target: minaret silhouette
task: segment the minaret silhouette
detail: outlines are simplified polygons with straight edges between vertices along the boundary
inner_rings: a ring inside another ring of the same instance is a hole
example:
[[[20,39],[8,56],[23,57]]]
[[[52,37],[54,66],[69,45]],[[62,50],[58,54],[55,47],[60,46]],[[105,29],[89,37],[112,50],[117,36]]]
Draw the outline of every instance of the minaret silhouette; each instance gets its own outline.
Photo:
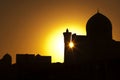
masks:
[[[73,57],[72,50],[69,46],[70,40],[71,42],[72,33],[68,31],[70,30],[66,29],[66,32],[63,33],[64,37],[64,63],[67,64],[72,64],[73,60],[72,59]]]

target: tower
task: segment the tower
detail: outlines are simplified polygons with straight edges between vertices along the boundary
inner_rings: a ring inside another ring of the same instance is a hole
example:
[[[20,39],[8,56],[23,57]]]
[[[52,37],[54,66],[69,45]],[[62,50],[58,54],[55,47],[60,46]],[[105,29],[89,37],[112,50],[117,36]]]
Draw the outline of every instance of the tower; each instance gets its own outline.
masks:
[[[68,31],[70,30],[66,29],[66,32],[63,33],[64,37],[64,63],[69,63],[70,62],[70,58],[69,53],[70,53],[69,48],[69,43],[71,39],[71,35],[72,33]]]

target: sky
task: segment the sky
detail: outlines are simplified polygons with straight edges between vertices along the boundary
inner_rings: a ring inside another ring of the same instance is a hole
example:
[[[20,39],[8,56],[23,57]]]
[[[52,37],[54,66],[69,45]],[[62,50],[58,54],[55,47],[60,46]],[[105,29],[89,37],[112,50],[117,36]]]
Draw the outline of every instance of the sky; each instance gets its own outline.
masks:
[[[43,56],[52,56],[52,62],[63,62],[64,45],[63,42],[63,32],[68,28],[71,32],[76,33],[80,35],[86,35],[86,24],[89,18],[97,12],[98,9],[100,13],[101,13],[108,17],[111,21],[112,23],[113,35],[113,39],[119,41],[120,41],[120,7],[119,9],[120,0],[0,0],[0,58],[1,58],[7,53],[8,53],[12,56],[13,62],[14,64],[15,62],[15,58],[16,54],[39,54]]]

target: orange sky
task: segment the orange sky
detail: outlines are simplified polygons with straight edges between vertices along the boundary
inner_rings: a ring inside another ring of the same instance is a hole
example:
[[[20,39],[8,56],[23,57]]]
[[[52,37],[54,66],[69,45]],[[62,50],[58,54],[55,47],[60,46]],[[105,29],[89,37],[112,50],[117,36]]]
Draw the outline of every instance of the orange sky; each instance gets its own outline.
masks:
[[[118,40],[120,40],[120,25],[119,21],[120,15],[119,16],[120,12],[119,6],[120,2],[119,0],[2,0],[4,1],[0,1],[0,57],[2,57],[5,53],[9,53],[11,54],[13,59],[13,64],[15,61],[15,54],[18,53],[24,53],[22,54],[28,53],[32,53],[36,54],[38,53],[42,55],[48,55],[52,56],[52,62],[63,62],[63,48],[60,47],[64,45],[57,46],[60,42],[61,44],[63,40],[63,34],[62,34],[66,29],[67,28],[74,33],[76,33],[75,32],[79,34],[84,35],[86,34],[86,28],[85,26],[87,21],[92,15],[96,13],[97,9],[111,20],[113,27],[113,39]]]

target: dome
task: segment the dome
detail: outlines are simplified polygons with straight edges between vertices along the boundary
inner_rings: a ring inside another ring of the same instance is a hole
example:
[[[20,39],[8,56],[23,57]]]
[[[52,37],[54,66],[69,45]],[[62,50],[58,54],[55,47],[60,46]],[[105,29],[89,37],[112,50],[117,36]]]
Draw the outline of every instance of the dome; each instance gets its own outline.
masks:
[[[97,13],[91,17],[88,21],[86,25],[87,36],[90,38],[95,39],[100,39],[98,40],[103,39],[112,39],[112,25],[110,21],[107,17],[102,14],[98,12],[99,13]]]
[[[6,54],[5,54],[3,58],[7,58],[6,59],[8,58],[11,59],[11,57],[8,53]]]

